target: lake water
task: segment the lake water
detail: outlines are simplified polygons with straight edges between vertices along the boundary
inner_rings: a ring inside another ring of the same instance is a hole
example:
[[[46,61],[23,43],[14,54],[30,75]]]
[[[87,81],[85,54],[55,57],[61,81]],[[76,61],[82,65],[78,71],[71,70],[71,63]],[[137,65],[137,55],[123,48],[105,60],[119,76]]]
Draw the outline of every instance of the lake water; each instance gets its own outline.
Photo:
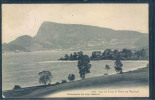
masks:
[[[39,85],[39,77],[38,73],[44,70],[47,70],[51,72],[53,76],[52,81],[52,83],[60,82],[63,80],[67,80],[68,82],[68,75],[71,74],[75,74],[75,80],[79,80],[80,78],[79,72],[77,66],[77,61],[58,61],[59,58],[64,56],[66,53],[70,55],[70,53],[72,53],[75,51],[37,51],[39,52],[15,53],[2,54],[2,89],[5,90],[11,89],[15,86],[13,85],[19,85],[22,87],[26,87]],[[92,67],[91,66],[90,72],[92,73],[86,74],[86,78],[105,75],[103,74],[107,72],[106,70],[105,67],[106,64],[110,65],[111,69],[109,70],[109,74],[114,74],[116,73],[113,67],[115,61],[109,60],[101,60],[99,61],[92,61],[90,62]],[[122,61],[123,65],[123,71],[136,70],[134,69],[145,67],[148,63],[148,61],[140,60],[141,61],[134,60],[136,61],[127,60],[126,61]],[[92,51],[84,51],[84,54],[86,54],[90,56]]]

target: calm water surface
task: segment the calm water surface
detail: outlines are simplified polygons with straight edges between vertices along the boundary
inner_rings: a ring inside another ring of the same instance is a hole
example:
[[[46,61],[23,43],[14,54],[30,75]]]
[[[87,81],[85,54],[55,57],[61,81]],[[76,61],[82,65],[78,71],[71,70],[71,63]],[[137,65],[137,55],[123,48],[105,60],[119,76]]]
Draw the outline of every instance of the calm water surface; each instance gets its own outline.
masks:
[[[32,86],[39,85],[39,77],[38,73],[44,70],[48,70],[52,73],[53,77],[52,79],[52,83],[60,82],[63,80],[67,80],[68,82],[68,75],[71,74],[75,74],[75,79],[78,80],[80,79],[77,66],[77,61],[58,61],[59,58],[64,56],[66,53],[70,55],[70,53],[73,53],[74,51],[70,52],[72,51],[40,51],[38,52],[18,53],[2,54],[2,89],[5,90],[11,89],[15,86],[13,85],[19,85],[22,87],[27,87]],[[86,78],[104,75],[107,71],[106,72],[105,66],[106,64],[110,65],[111,69],[109,70],[109,74],[113,74],[117,73],[115,72],[113,67],[115,61],[109,60],[102,60],[100,61],[91,61],[92,66],[90,70],[91,73],[87,74],[86,77]],[[122,61],[123,65],[123,71],[136,70],[134,69],[145,67],[148,63],[148,61],[133,61],[130,60],[126,61]],[[84,54],[91,55],[91,51],[84,51]]]

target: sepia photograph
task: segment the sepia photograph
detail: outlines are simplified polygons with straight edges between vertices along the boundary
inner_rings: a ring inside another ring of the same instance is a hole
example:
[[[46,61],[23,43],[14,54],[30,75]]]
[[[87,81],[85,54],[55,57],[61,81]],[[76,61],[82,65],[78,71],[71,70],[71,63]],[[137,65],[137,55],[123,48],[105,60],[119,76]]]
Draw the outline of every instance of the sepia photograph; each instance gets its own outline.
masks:
[[[149,5],[146,3],[141,4],[127,3],[126,4],[120,3],[109,3],[79,4],[81,3],[71,4],[64,4],[2,4],[2,97],[5,98],[67,98],[90,97],[149,97]]]

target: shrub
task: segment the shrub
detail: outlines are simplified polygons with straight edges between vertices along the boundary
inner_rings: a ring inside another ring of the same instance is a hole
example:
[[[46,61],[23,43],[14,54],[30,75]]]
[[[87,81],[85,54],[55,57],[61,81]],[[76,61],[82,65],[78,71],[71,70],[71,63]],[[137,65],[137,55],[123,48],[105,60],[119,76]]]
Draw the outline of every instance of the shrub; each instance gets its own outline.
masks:
[[[14,90],[22,88],[18,85],[15,85],[13,89]]]
[[[61,83],[57,82],[55,84],[57,85]]]
[[[106,73],[104,73],[104,75],[109,75]]]
[[[61,84],[62,83],[67,83],[67,81],[66,80],[62,80]]]

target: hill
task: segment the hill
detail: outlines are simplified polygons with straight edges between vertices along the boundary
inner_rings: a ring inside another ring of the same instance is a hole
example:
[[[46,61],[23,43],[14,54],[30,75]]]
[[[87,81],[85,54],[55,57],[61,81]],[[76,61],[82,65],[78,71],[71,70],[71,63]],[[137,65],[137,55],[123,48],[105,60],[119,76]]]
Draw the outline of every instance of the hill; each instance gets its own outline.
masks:
[[[28,36],[22,36],[7,44],[3,44],[3,50],[6,51],[13,51],[18,50],[29,51],[48,50],[58,49],[63,50],[101,50],[109,48],[112,49],[120,49],[127,48],[129,49],[134,48],[138,48],[147,47],[148,45],[148,36],[147,34],[143,34],[135,31],[116,30],[94,26],[87,25],[71,24],[63,24],[44,21],[41,25],[36,35],[37,36],[32,37]],[[13,49],[11,48],[14,47]]]

